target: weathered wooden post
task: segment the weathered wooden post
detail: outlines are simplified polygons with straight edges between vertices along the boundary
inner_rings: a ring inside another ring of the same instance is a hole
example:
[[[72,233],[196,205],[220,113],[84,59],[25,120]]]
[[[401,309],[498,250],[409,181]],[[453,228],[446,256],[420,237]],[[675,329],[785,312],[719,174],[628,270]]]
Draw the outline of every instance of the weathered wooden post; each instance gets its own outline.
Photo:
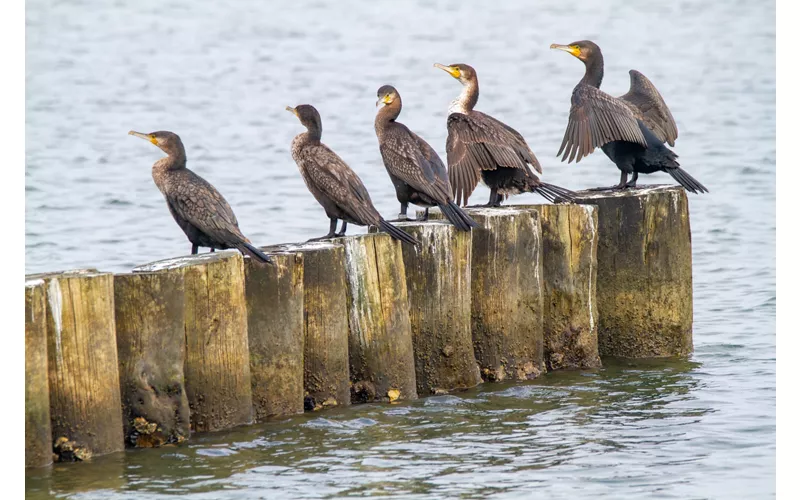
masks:
[[[598,337],[600,354],[604,356],[645,357],[684,356],[692,352],[692,266],[691,237],[687,196],[683,188],[672,186],[643,186],[637,189],[609,192],[579,192],[579,202],[597,205],[599,242],[597,254],[597,306],[599,317]]]
[[[475,354],[484,380],[494,381],[534,379],[545,371],[543,359],[542,298],[541,229],[538,215],[535,211],[510,208],[494,209],[477,208],[465,210],[481,227],[472,230],[471,285],[471,325]],[[430,218],[441,218],[441,211],[430,211]]]
[[[40,279],[26,280],[25,289],[25,467],[40,467],[52,463],[52,437],[50,421],[47,345],[46,299],[45,282]]]
[[[342,242],[345,248],[348,280],[350,377],[352,385],[351,398],[352,402],[394,401],[400,399],[416,399],[417,395],[411,325],[409,318],[409,303],[406,290],[406,278],[401,244],[385,234],[368,234],[344,238]]]
[[[180,273],[158,272],[118,274],[114,279],[114,298],[124,433],[127,445],[135,447],[156,447],[166,443],[179,443],[190,436],[189,406],[184,383],[185,342],[184,329],[184,276]]]
[[[304,320],[305,341],[304,352],[304,368],[305,410],[317,410],[327,407],[350,404],[350,386],[348,356],[348,333],[347,276],[344,247],[337,243],[325,241],[293,245],[272,246],[269,251],[297,252],[303,254]]]
[[[61,460],[84,460],[91,457],[124,449],[116,338],[115,332],[113,274],[91,270],[77,270],[61,273],[33,275],[27,279],[41,279],[45,282],[46,296],[48,379],[50,394],[50,415],[54,449]]]
[[[134,272],[161,272],[182,274],[184,278],[184,322],[186,345],[186,357],[184,368],[186,391],[190,408],[191,431],[203,432],[225,429],[252,422],[252,397],[244,282],[244,269],[242,256],[235,250],[218,252],[166,260],[137,267]]]
[[[539,213],[542,231],[542,268],[544,355],[548,370],[565,369],[595,368],[601,366],[598,350],[597,334],[598,310],[596,303],[598,224],[596,207],[592,205],[562,204],[542,204],[509,207],[513,209],[533,209]]]
[[[304,404],[303,365],[304,331],[303,296],[303,254],[294,252],[284,253],[270,253],[275,265],[266,266],[245,257],[245,285],[247,305],[248,327],[253,400],[256,421],[264,421],[270,417],[303,413]]]
[[[409,222],[399,223],[401,227],[421,243],[417,248],[406,245],[402,247],[412,332],[418,394],[422,395],[437,394],[474,387],[482,381],[473,349],[470,318],[471,260],[472,246],[471,233],[458,231],[448,223],[435,221],[422,223]]]

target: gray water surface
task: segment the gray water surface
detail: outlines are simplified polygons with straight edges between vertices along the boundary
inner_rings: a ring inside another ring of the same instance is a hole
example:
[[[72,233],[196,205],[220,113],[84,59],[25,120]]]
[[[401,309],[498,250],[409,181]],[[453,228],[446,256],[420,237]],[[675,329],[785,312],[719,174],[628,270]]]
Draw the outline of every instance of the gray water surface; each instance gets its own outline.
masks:
[[[432,63],[469,63],[477,69],[481,84],[480,109],[512,125],[526,137],[543,166],[545,181],[575,189],[616,183],[619,172],[599,150],[579,164],[561,164],[555,156],[567,121],[570,93],[583,72],[582,63],[548,45],[589,38],[601,45],[607,65],[603,89],[617,96],[628,90],[628,69],[640,70],[656,84],[674,114],[680,133],[675,149],[684,168],[711,189],[711,194],[690,197],[694,260],[695,353],[689,360],[607,363],[602,371],[552,374],[525,385],[485,385],[473,391],[397,405],[363,405],[193,438],[186,446],[100,456],[92,464],[64,464],[26,473],[29,497],[112,498],[259,498],[394,495],[405,497],[530,497],[540,492],[552,499],[600,496],[619,498],[765,498],[775,496],[775,12],[773,2],[720,1],[494,2],[204,2],[140,0],[136,2],[28,0],[26,7],[26,272],[84,267],[122,272],[145,262],[187,254],[191,246],[172,219],[150,176],[150,167],[162,154],[154,145],[126,135],[128,130],[173,130],[184,139],[191,168],[214,184],[232,205],[244,233],[260,245],[304,240],[327,232],[327,218],[305,187],[288,151],[291,140],[303,128],[283,106],[313,103],[323,116],[323,140],[359,173],[379,210],[390,219],[399,207],[381,161],[373,128],[377,87],[389,82],[399,89],[405,106],[400,119],[444,154],[446,109],[461,87]],[[643,183],[673,183],[667,175],[644,176]],[[471,201],[486,202],[489,191],[480,186]],[[533,194],[512,198],[511,203],[540,202]]]

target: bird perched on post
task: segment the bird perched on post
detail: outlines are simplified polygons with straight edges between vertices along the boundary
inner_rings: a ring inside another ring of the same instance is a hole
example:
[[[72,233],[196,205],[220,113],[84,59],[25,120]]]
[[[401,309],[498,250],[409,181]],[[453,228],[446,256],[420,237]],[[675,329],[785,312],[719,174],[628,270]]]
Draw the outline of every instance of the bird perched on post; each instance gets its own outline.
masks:
[[[318,111],[311,105],[303,104],[294,108],[287,106],[286,109],[298,117],[307,131],[296,136],[292,141],[291,148],[292,155],[310,192],[322,206],[330,220],[330,228],[328,234],[319,238],[314,238],[308,241],[344,236],[348,222],[358,225],[375,225],[394,238],[411,245],[419,244],[413,237],[383,219],[373,205],[369,195],[361,180],[349,166],[334,152],[321,142],[322,124]],[[340,232],[336,232],[337,223],[339,219],[343,220]]]
[[[676,124],[664,100],[653,84],[642,74],[634,70],[630,71],[631,86],[629,92],[618,98],[611,96],[600,90],[604,74],[604,62],[601,50],[595,43],[585,40],[565,45],[551,44],[550,48],[564,51],[583,61],[586,73],[573,90],[568,125],[557,156],[563,154],[562,160],[579,161],[599,146],[621,171],[620,184],[607,188],[600,188],[594,190],[635,188],[639,173],[666,172],[691,193],[709,192],[707,188],[681,168],[676,160],[678,156],[664,145],[665,141],[672,147],[678,135]],[[632,180],[628,181],[628,174],[633,174]]]
[[[131,131],[128,134],[147,140],[165,152],[168,156],[157,161],[152,168],[153,179],[166,200],[170,212],[189,240],[192,244],[191,253],[196,255],[199,247],[208,247],[212,250],[235,248],[262,263],[273,263],[269,257],[253,245],[240,231],[237,220],[229,204],[219,192],[207,181],[186,167],[187,158],[183,144],[179,136],[169,131],[158,131],[147,134]]]
[[[542,169],[537,159],[521,134],[509,126],[490,116],[474,109],[479,97],[479,85],[475,69],[466,64],[453,64],[448,66],[436,63],[434,66],[445,71],[460,82],[463,87],[460,96],[450,104],[447,124],[448,136],[446,145],[449,175],[459,205],[463,197],[464,205],[481,179],[491,190],[488,206],[500,206],[503,199],[511,195],[526,192],[538,193],[549,201],[572,201],[574,193],[570,190],[540,181],[530,167],[541,175]]]
[[[408,204],[412,203],[425,207],[425,214],[423,220],[427,220],[429,207],[438,206],[444,215],[454,226],[463,231],[467,231],[479,225],[454,202],[452,190],[445,165],[431,146],[403,124],[396,121],[402,109],[402,100],[396,89],[388,84],[378,88],[376,106],[381,106],[375,118],[375,128],[384,165],[395,187],[402,218],[407,215]]]

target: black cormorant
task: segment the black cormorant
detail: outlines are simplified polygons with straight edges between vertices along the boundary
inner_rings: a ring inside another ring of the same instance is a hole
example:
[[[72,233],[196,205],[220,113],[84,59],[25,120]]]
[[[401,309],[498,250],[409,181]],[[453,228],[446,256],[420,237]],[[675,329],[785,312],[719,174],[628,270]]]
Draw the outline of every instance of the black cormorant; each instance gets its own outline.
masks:
[[[572,201],[574,193],[570,190],[540,181],[530,167],[541,175],[543,169],[523,137],[515,130],[492,117],[473,109],[478,101],[479,87],[476,71],[468,64],[454,64],[447,66],[436,63],[435,67],[442,69],[458,80],[463,86],[460,96],[450,104],[447,124],[448,134],[446,147],[450,180],[458,203],[463,199],[465,204],[481,179],[491,190],[488,206],[499,206],[503,199],[511,195],[526,192],[536,192],[549,201]]]
[[[192,244],[191,254],[197,254],[198,247],[210,247],[212,252],[216,249],[224,249],[235,248],[262,263],[272,263],[269,257],[253,245],[240,231],[237,220],[230,206],[221,194],[208,182],[186,167],[186,153],[181,140],[178,135],[168,131],[158,131],[147,134],[131,131],[129,134],[146,140],[157,146],[168,155],[155,163],[151,171],[155,183],[165,198],[170,212]]]
[[[562,160],[579,161],[599,146],[621,171],[620,183],[616,186],[600,189],[616,189],[635,188],[639,173],[666,172],[691,193],[708,192],[707,188],[682,169],[676,160],[678,156],[664,145],[664,141],[673,146],[678,134],[674,120],[664,100],[653,84],[642,74],[634,70],[630,71],[631,85],[628,93],[618,98],[609,95],[599,90],[604,74],[604,63],[600,48],[592,41],[580,41],[565,45],[552,44],[551,48],[565,51],[579,59],[585,64],[585,74],[573,90],[568,125],[558,155],[563,154]],[[628,181],[628,174],[633,174],[632,180]]]
[[[479,225],[454,203],[452,191],[445,165],[431,146],[404,125],[396,121],[402,109],[402,100],[396,89],[389,85],[384,85],[377,91],[378,99],[376,106],[381,106],[375,119],[375,128],[384,164],[395,187],[400,207],[400,216],[406,216],[408,204],[411,203],[425,207],[425,221],[431,206],[438,206],[446,218],[460,230],[467,231]]]
[[[322,206],[330,220],[330,232],[322,237],[308,240],[312,241],[345,235],[347,223],[359,225],[375,225],[394,238],[411,245],[418,245],[417,241],[408,234],[384,220],[372,204],[369,194],[361,180],[355,173],[340,157],[324,144],[320,143],[322,128],[320,114],[313,106],[304,104],[294,108],[287,106],[286,109],[296,115],[307,130],[294,138],[291,145],[292,156],[296,163],[309,190]],[[340,233],[335,233],[338,219],[343,221]]]

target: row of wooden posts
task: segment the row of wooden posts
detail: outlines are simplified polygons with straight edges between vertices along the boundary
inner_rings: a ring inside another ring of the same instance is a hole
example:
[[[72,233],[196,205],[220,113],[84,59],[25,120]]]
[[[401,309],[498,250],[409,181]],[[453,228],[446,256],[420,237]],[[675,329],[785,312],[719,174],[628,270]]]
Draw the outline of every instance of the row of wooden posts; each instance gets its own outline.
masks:
[[[601,356],[645,357],[687,355],[692,349],[691,241],[687,197],[681,188],[656,187],[621,193],[584,194],[580,204],[515,206],[467,211],[483,228],[464,233],[439,220],[399,224],[422,243],[417,249],[401,244],[384,234],[365,234],[325,242],[267,247],[277,265],[262,266],[232,250],[167,260],[138,267],[131,273],[115,274],[86,270],[27,276],[26,289],[26,466],[43,466],[55,460],[80,460],[132,446],[147,447],[184,441],[193,432],[214,431],[309,410],[367,402],[406,400],[473,387],[482,381],[531,380],[549,370],[599,368]]]

